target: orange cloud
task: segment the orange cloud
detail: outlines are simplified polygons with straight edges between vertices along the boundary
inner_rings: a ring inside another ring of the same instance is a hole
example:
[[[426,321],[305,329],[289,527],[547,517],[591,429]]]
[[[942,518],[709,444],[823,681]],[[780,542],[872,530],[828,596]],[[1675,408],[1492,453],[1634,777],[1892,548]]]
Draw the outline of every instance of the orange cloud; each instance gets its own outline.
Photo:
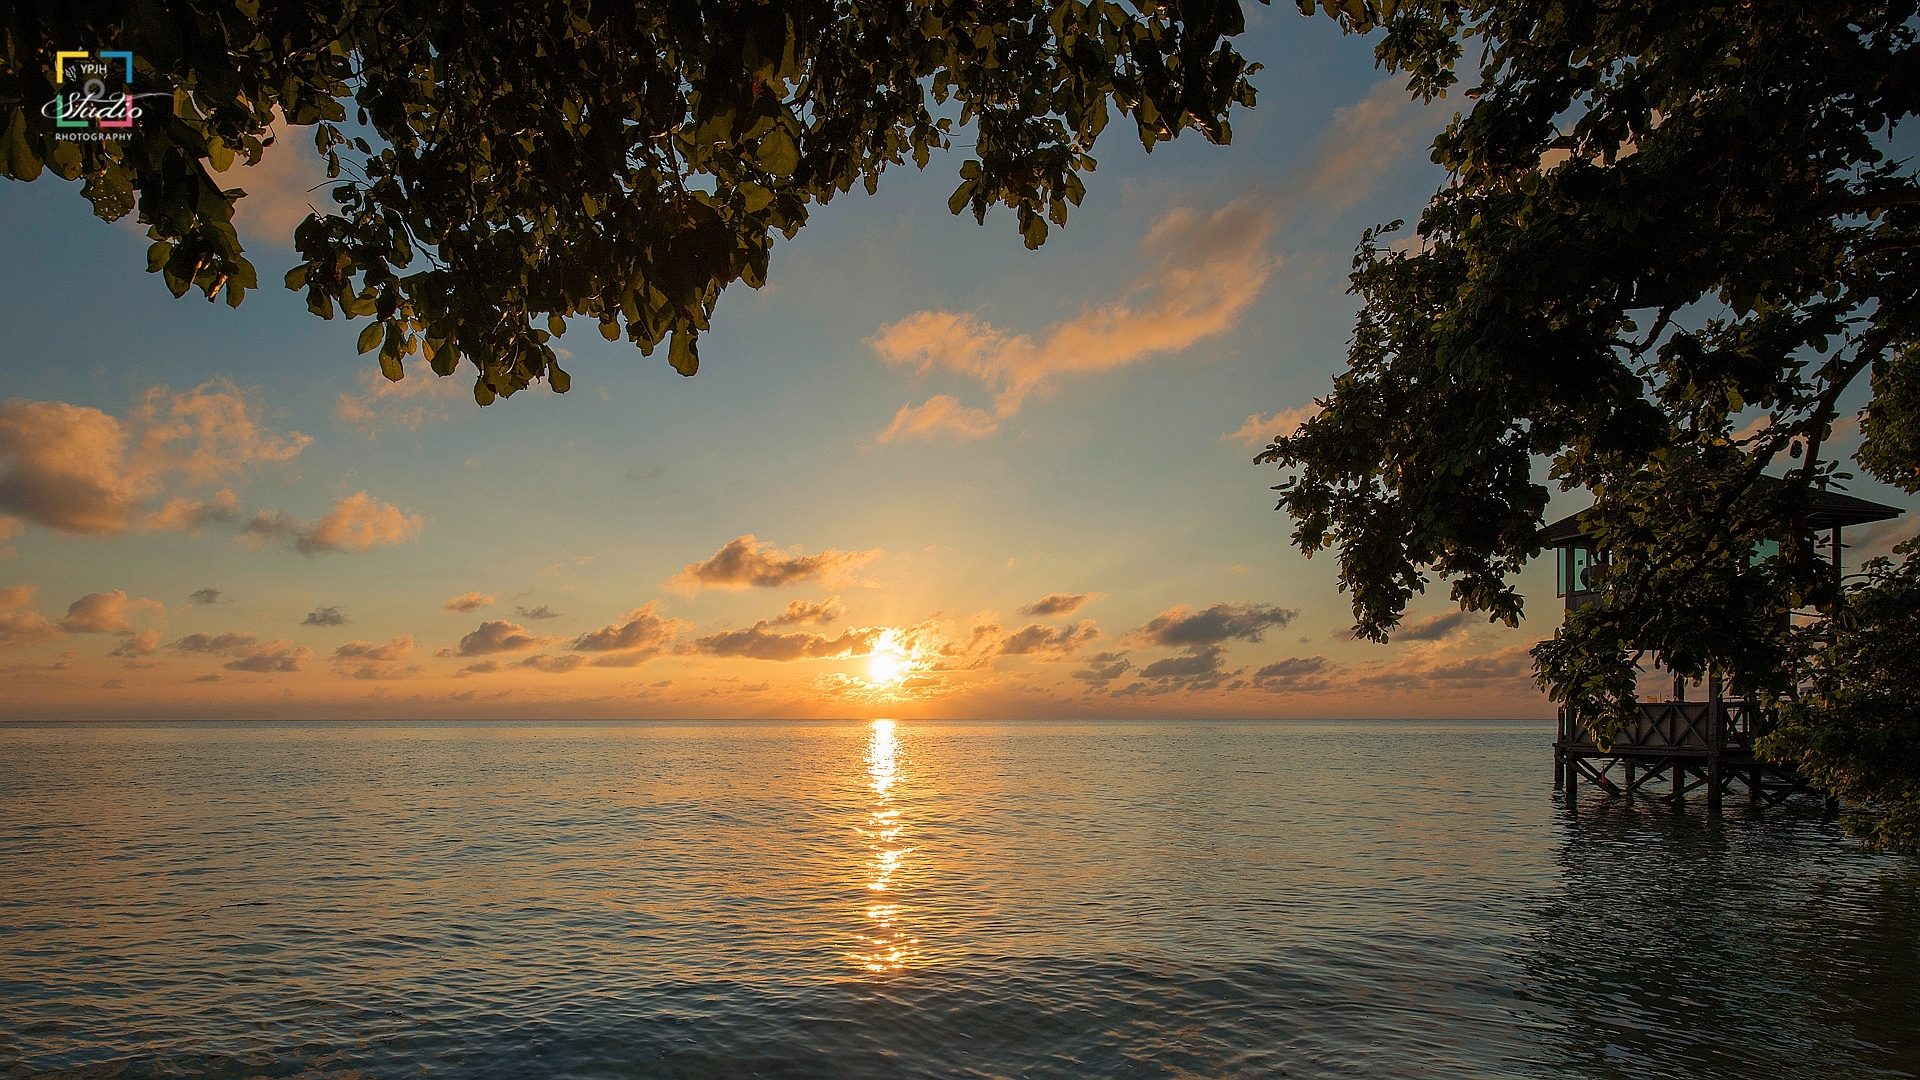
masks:
[[[378,369],[368,367],[359,374],[362,390],[359,394],[341,393],[335,401],[334,415],[372,441],[383,430],[403,429],[414,432],[429,422],[444,422],[452,419],[451,402],[470,398],[471,386],[458,378],[438,376],[425,359],[416,359],[406,365],[405,377],[398,381],[387,380]]]
[[[150,628],[132,636],[106,654],[113,657],[135,658],[153,655],[158,650],[160,634],[156,628]]]
[[[164,620],[166,609],[160,602],[144,598],[131,598],[123,589],[110,592],[88,594],[70,605],[65,616],[59,622],[59,628],[68,633],[132,633],[131,616],[145,612]]]
[[[408,677],[425,670],[418,665],[405,665],[401,663],[414,655],[416,647],[415,639],[409,635],[394,638],[380,645],[358,640],[347,642],[336,649],[329,662],[337,674],[360,680],[388,680]]]
[[[178,496],[170,500],[157,511],[147,515],[140,524],[147,531],[178,531],[198,535],[206,525],[235,521],[239,514],[238,498],[231,489],[223,488],[206,501]]]
[[[880,557],[884,552],[878,549],[856,552],[829,549],[813,555],[805,555],[797,548],[791,553],[780,551],[774,543],[758,541],[754,535],[745,534],[727,543],[705,562],[688,565],[665,584],[677,591],[692,593],[703,587],[739,590],[757,587],[775,588],[815,581],[831,586],[845,581],[848,573]]]
[[[919,406],[902,405],[889,425],[878,437],[879,442],[886,443],[901,437],[928,437],[938,434],[952,435],[961,438],[978,438],[997,431],[997,422],[983,409],[964,406],[953,395],[939,394]]]
[[[204,632],[197,632],[170,643],[166,647],[182,652],[215,655],[232,653],[251,646],[256,642],[256,635],[249,632],[232,631],[216,635],[210,635]]]
[[[328,178],[326,162],[317,154],[311,129],[289,125],[275,108],[276,143],[266,149],[257,164],[248,165],[243,154],[220,177],[223,186],[238,186],[247,193],[234,207],[234,225],[251,244],[266,243],[292,250],[294,232],[310,213],[326,214],[338,211],[329,191],[339,182]]]
[[[448,599],[443,605],[444,609],[450,612],[465,614],[493,604],[495,600],[495,596],[472,591]]]
[[[262,673],[297,672],[303,670],[305,662],[313,655],[313,650],[305,646],[294,647],[287,639],[277,639],[266,644],[240,650],[239,657],[223,665],[227,670]]]
[[[887,629],[880,627],[849,629],[834,638],[804,632],[785,634],[775,632],[767,621],[761,620],[750,628],[713,634],[698,639],[689,646],[689,651],[707,655],[777,661],[791,661],[803,659],[829,659],[868,655]]]
[[[633,667],[659,654],[680,631],[691,625],[680,619],[661,619],[657,613],[657,600],[623,614],[616,622],[582,635],[574,641],[572,646],[576,651],[608,653],[594,661],[596,667]]]
[[[459,643],[457,656],[479,656],[497,653],[528,651],[549,643],[550,639],[528,634],[523,626],[504,620],[484,622],[474,631],[464,636]]]
[[[1240,428],[1233,432],[1221,435],[1219,440],[1237,442],[1255,449],[1262,448],[1276,438],[1291,436],[1303,424],[1321,411],[1317,403],[1280,411],[1266,417],[1257,414],[1250,414]]]
[[[839,620],[846,613],[839,596],[832,596],[817,602],[796,600],[788,603],[783,614],[771,621],[773,626],[829,624]]]
[[[216,494],[211,501],[179,500],[148,516],[144,504],[177,476],[195,484],[239,475],[252,466],[289,460],[311,443],[310,437],[295,432],[282,436],[267,430],[258,418],[260,409],[228,380],[215,380],[178,395],[160,385],[149,390],[123,421],[100,410],[58,402],[9,401],[0,408],[0,508],[56,531],[78,535],[117,536],[139,523],[150,529],[196,528],[237,507],[230,491]]]
[[[1042,624],[1031,624],[1007,636],[1000,644],[999,655],[1027,655],[1042,659],[1059,660],[1069,659],[1086,645],[1105,636],[1097,627],[1094,620],[1088,619],[1073,627],[1049,627]]]
[[[424,527],[422,516],[405,514],[395,506],[372,497],[364,490],[339,500],[328,514],[310,525],[283,511],[261,511],[239,536],[242,542],[254,547],[274,541],[291,541],[296,551],[309,556],[328,551],[366,551],[375,547],[404,543],[416,538]]]
[[[0,647],[10,648],[30,645],[64,636],[59,627],[32,610],[38,586],[23,584],[0,588]]]
[[[1278,261],[1265,250],[1275,222],[1267,205],[1248,196],[1208,216],[1178,207],[1155,224],[1141,243],[1142,259],[1151,265],[1125,300],[1093,309],[1051,327],[1037,338],[996,328],[976,314],[925,310],[883,327],[867,343],[888,364],[913,367],[921,374],[942,370],[977,378],[995,393],[994,412],[1001,419],[1015,415],[1028,395],[1049,389],[1061,376],[1092,374],[1179,350],[1233,329],[1257,297]],[[990,420],[982,410],[967,410],[943,394],[915,410],[902,410],[882,438],[958,429],[961,433],[982,434]]]

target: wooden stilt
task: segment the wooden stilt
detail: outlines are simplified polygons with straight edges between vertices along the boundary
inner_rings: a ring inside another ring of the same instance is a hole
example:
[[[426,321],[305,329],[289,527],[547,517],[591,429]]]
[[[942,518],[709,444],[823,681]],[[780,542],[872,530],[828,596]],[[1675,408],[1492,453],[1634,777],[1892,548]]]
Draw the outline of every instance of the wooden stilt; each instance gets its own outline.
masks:
[[[1721,754],[1725,744],[1725,721],[1720,678],[1717,671],[1710,671],[1709,677],[1708,695],[1709,699],[1708,722],[1709,746],[1707,756],[1707,793],[1709,810],[1718,811],[1722,804]]]

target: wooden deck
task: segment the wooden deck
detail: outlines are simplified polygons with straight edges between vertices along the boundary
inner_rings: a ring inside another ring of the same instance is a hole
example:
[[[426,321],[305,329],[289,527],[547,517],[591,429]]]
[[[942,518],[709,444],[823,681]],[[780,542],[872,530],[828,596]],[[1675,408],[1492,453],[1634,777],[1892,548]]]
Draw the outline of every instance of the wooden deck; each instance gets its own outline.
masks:
[[[1822,794],[1804,782],[1792,769],[1755,758],[1752,741],[1765,731],[1771,714],[1754,701],[1720,698],[1716,692],[1706,701],[1642,702],[1637,720],[1616,733],[1610,744],[1600,746],[1586,726],[1570,722],[1563,708],[1555,742],[1554,789],[1565,791],[1570,805],[1578,798],[1578,784],[1587,781],[1613,797],[1627,797],[1649,788],[1676,802],[1703,788],[1709,807],[1718,808],[1727,794],[1744,793],[1754,806],[1773,806],[1799,793]]]

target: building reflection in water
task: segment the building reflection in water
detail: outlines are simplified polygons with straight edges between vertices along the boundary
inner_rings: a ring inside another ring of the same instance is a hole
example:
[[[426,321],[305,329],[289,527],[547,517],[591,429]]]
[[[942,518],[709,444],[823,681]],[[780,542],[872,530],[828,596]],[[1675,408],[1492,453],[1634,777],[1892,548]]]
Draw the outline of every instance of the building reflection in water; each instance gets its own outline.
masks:
[[[912,848],[902,845],[904,825],[894,799],[894,788],[900,777],[899,745],[894,720],[874,720],[865,758],[870,803],[864,822],[856,828],[867,844],[868,859],[864,867],[868,895],[864,904],[865,932],[858,935],[859,949],[848,957],[869,972],[882,973],[902,970],[918,956],[918,941],[907,933],[902,924],[902,908],[897,895],[896,880]]]

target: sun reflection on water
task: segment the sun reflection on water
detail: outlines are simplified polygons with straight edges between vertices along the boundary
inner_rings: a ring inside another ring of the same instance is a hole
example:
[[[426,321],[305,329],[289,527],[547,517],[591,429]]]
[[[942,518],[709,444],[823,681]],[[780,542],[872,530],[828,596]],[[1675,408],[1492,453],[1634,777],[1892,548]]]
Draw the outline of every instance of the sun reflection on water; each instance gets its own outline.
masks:
[[[866,884],[869,897],[865,904],[866,932],[857,935],[859,948],[848,957],[869,972],[882,973],[902,970],[918,956],[918,940],[908,935],[902,924],[902,905],[895,899],[895,880],[912,848],[902,845],[903,824],[900,810],[893,804],[893,789],[900,774],[899,746],[894,720],[875,720],[865,755],[868,786],[873,800],[858,831],[867,843]]]

